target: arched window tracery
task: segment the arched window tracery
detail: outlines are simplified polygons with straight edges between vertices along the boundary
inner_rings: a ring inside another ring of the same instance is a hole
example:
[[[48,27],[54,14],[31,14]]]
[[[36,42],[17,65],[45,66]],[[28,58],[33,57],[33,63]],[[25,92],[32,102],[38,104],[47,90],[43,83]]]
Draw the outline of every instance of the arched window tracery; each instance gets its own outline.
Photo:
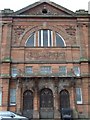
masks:
[[[51,30],[47,29],[43,29],[39,30],[35,32],[34,32],[30,35],[26,41],[26,45],[25,43],[26,47],[37,47],[35,46],[40,47],[55,47],[53,46],[58,47],[65,47],[66,45],[64,40],[60,34]],[[38,37],[37,39],[36,37],[36,32],[39,34],[37,35]],[[35,44],[38,43],[38,46]]]

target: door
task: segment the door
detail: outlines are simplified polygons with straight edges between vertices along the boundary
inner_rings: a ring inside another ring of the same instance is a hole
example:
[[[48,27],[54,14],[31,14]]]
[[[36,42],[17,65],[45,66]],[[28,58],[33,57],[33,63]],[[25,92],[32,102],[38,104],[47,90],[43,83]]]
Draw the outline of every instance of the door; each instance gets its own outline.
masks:
[[[69,92],[66,90],[62,90],[60,93],[60,110],[63,108],[70,108],[70,103]]]
[[[29,90],[28,90],[24,92],[23,97],[23,115],[29,118],[32,118],[33,116],[33,92]]]
[[[53,119],[54,114],[53,107],[53,94],[51,90],[47,88],[43,89],[40,91],[40,118],[45,119]]]

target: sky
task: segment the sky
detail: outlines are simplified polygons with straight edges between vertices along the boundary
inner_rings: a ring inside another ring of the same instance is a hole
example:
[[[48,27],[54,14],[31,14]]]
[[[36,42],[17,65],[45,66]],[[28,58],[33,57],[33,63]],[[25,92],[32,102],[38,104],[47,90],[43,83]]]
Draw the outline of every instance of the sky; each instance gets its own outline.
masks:
[[[15,11],[19,10],[27,6],[39,1],[40,0],[0,0],[1,1],[0,4],[0,10],[8,9],[8,8]],[[64,7],[74,12],[77,10],[81,9],[85,9],[87,12],[88,8],[88,3],[90,0],[49,0]]]

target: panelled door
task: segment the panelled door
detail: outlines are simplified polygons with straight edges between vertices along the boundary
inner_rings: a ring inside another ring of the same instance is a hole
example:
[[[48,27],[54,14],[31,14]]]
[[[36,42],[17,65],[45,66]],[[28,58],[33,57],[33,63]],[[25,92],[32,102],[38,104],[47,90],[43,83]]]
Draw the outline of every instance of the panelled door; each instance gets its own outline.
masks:
[[[60,93],[60,110],[63,108],[70,108],[70,103],[69,92],[66,90],[62,90]]]
[[[33,116],[33,92],[29,90],[26,90],[23,95],[23,115],[29,118],[32,118]]]
[[[51,90],[47,88],[45,88],[41,90],[40,93],[40,118],[45,119],[53,119],[54,114],[53,107],[53,94]]]

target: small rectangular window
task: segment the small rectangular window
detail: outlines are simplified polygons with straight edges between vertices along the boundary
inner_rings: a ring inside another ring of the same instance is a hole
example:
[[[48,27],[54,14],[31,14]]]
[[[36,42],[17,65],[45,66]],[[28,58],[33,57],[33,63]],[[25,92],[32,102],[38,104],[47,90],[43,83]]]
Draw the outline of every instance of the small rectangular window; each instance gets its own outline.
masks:
[[[59,72],[60,76],[66,76],[67,74],[67,70],[66,66],[60,66],[59,68]]]
[[[44,74],[48,74],[52,73],[51,66],[42,66],[40,69],[40,73]]]
[[[15,67],[11,69],[11,75],[12,77],[16,77],[18,73],[17,70],[17,68]]]
[[[15,105],[16,103],[16,89],[12,88],[11,90],[10,88],[10,105]]]
[[[82,89],[80,88],[76,88],[76,100],[77,104],[82,104]]]
[[[80,76],[80,70],[78,66],[74,66],[73,69],[74,73],[76,76]]]
[[[29,75],[33,73],[32,66],[26,66],[25,69],[25,74],[28,75]]]

